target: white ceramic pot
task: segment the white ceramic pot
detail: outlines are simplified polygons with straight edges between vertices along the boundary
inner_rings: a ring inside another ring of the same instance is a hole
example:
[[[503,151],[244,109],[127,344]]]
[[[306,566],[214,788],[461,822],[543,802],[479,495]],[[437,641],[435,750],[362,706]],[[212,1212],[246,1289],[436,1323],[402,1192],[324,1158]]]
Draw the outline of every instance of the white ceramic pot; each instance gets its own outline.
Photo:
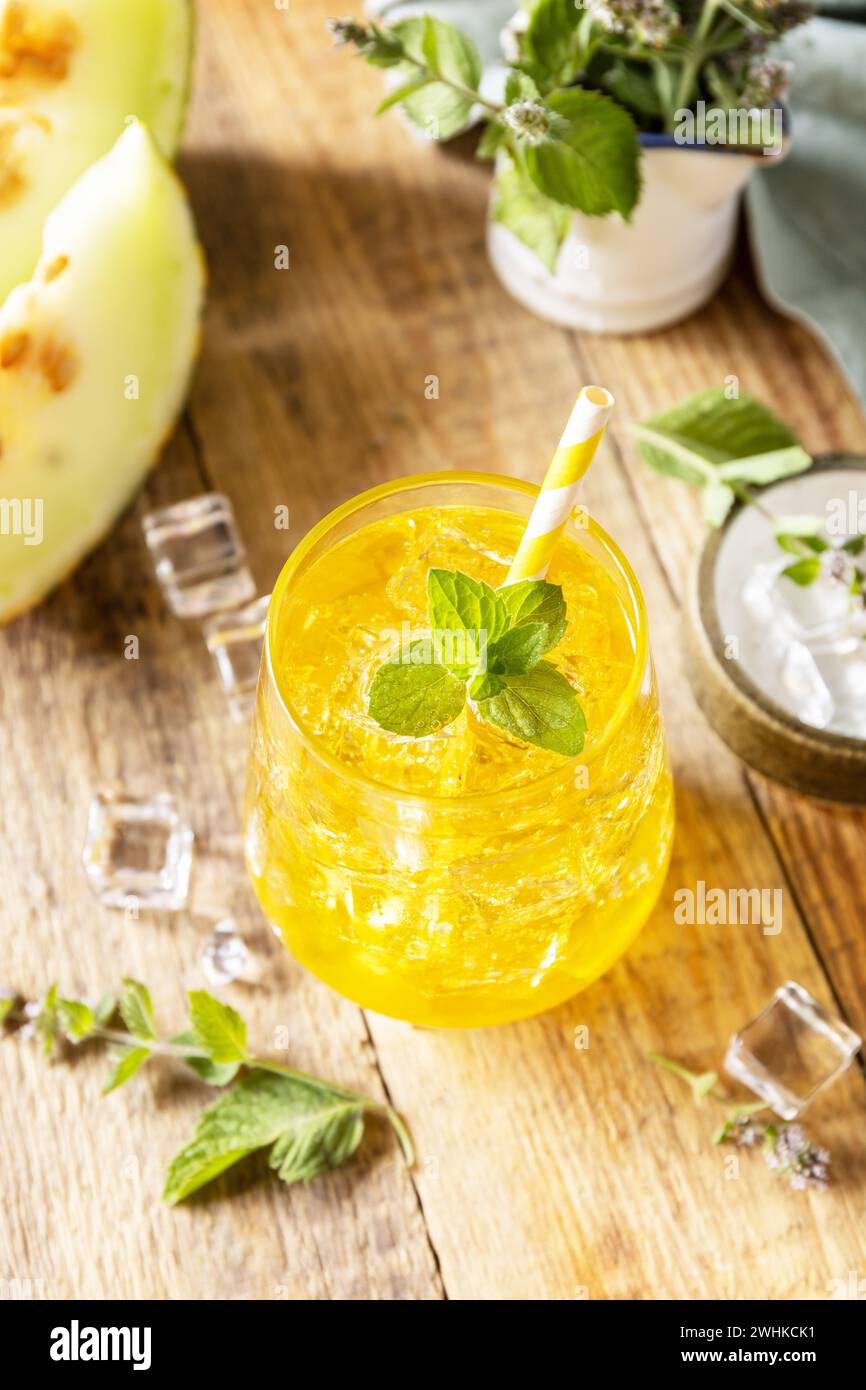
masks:
[[[642,135],[643,191],[629,224],[615,214],[596,219],[576,212],[552,273],[504,225],[490,220],[487,237],[488,253],[496,274],[510,294],[542,317],[566,326],[602,333],[635,333],[661,328],[687,316],[710,298],[727,273],[733,252],[740,195],[754,168],[767,157],[727,149],[674,144],[673,137]]]

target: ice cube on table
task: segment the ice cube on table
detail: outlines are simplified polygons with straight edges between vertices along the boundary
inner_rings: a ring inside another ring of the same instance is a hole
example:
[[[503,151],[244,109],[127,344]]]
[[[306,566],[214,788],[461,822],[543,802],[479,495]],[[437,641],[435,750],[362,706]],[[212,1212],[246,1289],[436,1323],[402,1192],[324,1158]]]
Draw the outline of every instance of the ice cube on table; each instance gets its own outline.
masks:
[[[217,614],[204,623],[203,631],[206,644],[215,660],[232,718],[239,722],[245,721],[251,712],[257,686],[270,596],[266,595],[243,607]]]
[[[190,827],[182,820],[173,797],[165,793],[146,798],[136,797],[117,789],[99,792],[91,803],[82,860],[88,882],[95,896],[107,907],[125,909],[132,906],[164,910],[179,910],[187,901],[192,862],[194,835]]]
[[[202,954],[202,968],[209,983],[217,988],[237,981],[254,982],[258,973],[248,945],[238,931],[234,918],[225,918],[217,923],[207,941]]]
[[[782,1118],[789,1121],[797,1117],[818,1092],[831,1083],[851,1062],[861,1046],[862,1039],[796,983],[789,981],[778,989],[764,1009],[731,1038],[724,1064],[726,1071],[764,1101]]]
[[[245,551],[236,524],[231,503],[223,494],[207,493],[152,513],[143,518],[142,527],[158,580],[173,612],[181,618],[198,617],[245,602],[255,595],[255,584],[246,563]]]

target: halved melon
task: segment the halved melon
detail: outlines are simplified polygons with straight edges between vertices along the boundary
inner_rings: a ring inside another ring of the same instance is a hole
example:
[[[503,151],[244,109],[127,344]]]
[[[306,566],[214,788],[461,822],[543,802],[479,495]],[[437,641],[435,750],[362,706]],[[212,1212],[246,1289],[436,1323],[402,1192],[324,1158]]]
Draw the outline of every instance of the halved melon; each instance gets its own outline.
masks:
[[[32,280],[14,289],[0,311],[0,621],[8,620],[50,591],[106,533],[157,456],[182,407],[198,345],[204,289],[204,265],[184,189],[143,125],[132,121],[110,152],[84,173],[46,221],[43,251]]]
[[[146,122],[164,154],[171,158],[180,140],[190,77],[193,25],[191,0],[0,0],[0,299],[32,273],[39,251],[43,222],[78,176],[112,147],[129,115]]]

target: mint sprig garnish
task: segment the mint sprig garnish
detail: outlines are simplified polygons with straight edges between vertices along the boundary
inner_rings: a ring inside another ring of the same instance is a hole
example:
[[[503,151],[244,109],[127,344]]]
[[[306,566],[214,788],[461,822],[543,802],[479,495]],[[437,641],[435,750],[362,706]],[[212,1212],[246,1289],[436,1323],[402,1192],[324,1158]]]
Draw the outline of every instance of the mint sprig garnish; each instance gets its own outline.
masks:
[[[269,1147],[269,1162],[284,1182],[306,1181],[348,1160],[362,1140],[366,1115],[376,1112],[388,1120],[396,1134],[408,1164],[414,1160],[411,1141],[401,1117],[388,1105],[269,1060],[249,1055],[246,1024],[236,1010],[204,991],[189,992],[191,1029],[163,1041],[157,1036],[150,993],[140,982],[125,978],[120,998],[105,994],[96,1005],[61,997],[53,984],[38,1005],[28,1006],[18,994],[0,995],[0,1029],[28,1031],[39,1037],[47,1055],[56,1055],[62,1047],[96,1041],[109,1044],[115,1052],[103,1095],[118,1089],[154,1058],[171,1058],[190,1067],[201,1080],[225,1093],[201,1113],[193,1138],[173,1159],[166,1177],[163,1200],[173,1206],[254,1151]],[[115,1026],[118,1013],[128,1031]]]
[[[430,569],[427,582],[428,610],[431,632],[395,650],[377,671],[369,694],[368,713],[386,731],[409,737],[426,737],[456,720],[469,698],[479,716],[525,742],[571,757],[583,751],[587,723],[572,685],[544,656],[559,643],[567,627],[566,607],[561,588],[546,581],[524,581],[498,590],[457,570]]]

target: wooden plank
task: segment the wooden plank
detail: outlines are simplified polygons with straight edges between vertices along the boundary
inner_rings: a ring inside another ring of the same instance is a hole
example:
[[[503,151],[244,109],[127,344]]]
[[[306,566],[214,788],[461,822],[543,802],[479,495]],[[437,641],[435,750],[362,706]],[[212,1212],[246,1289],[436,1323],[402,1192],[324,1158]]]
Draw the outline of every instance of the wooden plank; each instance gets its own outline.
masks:
[[[788,1194],[760,1171],[737,1187],[736,1228],[743,1233],[739,1249],[730,1247],[730,1210],[719,1200],[721,1160],[702,1141],[711,1120],[696,1115],[639,1059],[642,1046],[663,1045],[703,1065],[719,1055],[729,1032],[787,973],[823,990],[809,943],[789,902],[783,941],[747,940],[708,928],[685,939],[672,928],[668,895],[650,932],[615,975],[558,1015],[503,1032],[457,1037],[415,1032],[383,1019],[370,1020],[389,1085],[411,1112],[423,1153],[419,1182],[429,1227],[451,1296],[569,1296],[585,1285],[597,1296],[703,1296],[729,1291],[735,1266],[741,1294],[820,1290],[810,1245],[821,1238]],[[269,199],[269,222],[248,262],[247,304],[273,304],[273,326],[219,313],[209,339],[221,371],[231,359],[260,412],[263,364],[268,437],[261,440],[267,494],[236,499],[252,526],[291,476],[294,505],[317,515],[366,482],[432,466],[486,467],[537,478],[578,380],[603,379],[628,406],[660,338],[632,355],[632,342],[577,341],[535,321],[503,296],[485,263],[482,240],[487,177],[460,153],[415,146],[396,122],[371,125],[379,78],[355,66],[337,91],[339,55],[319,55],[312,109],[300,139],[267,124],[268,93],[224,65],[223,76],[244,88],[251,143],[292,141],[291,180],[274,188],[270,160],[244,160],[223,188],[208,172],[189,176],[211,219],[255,226],[253,208]],[[640,565],[660,635],[673,722],[684,825],[671,882],[778,885],[785,879],[732,759],[719,752],[688,697],[676,664],[676,619],[623,476],[610,473],[589,490],[602,515]],[[717,377],[720,339],[738,362],[755,368],[770,332],[746,289],[738,288],[721,333],[714,317],[693,320],[668,355],[673,396]],[[207,363],[193,409],[210,467],[225,482],[250,429],[219,389],[207,392]],[[842,1236],[827,1249],[827,1279],[861,1250],[852,1214],[863,1206],[846,1192],[840,1202]],[[602,1066],[569,1046],[575,1020],[590,1023]],[[284,226],[294,268],[280,279],[266,257]],[[667,555],[682,542],[661,497],[656,524]],[[754,1255],[754,1230],[769,1253],[784,1235],[788,1256],[776,1270]],[[745,314],[749,341],[758,321],[754,351],[736,347],[735,320]],[[245,353],[279,356],[285,368],[281,400],[270,356],[251,366]],[[216,245],[215,281],[234,277],[224,246]],[[274,63],[288,71],[305,57],[274,47]],[[422,386],[429,375],[439,377],[439,400],[425,400]],[[701,1214],[683,1216],[687,1192]],[[633,1195],[637,1173],[645,1183],[638,1203]],[[847,1104],[863,1105],[856,1083]],[[218,50],[229,34],[213,29]],[[660,1096],[677,1109],[658,1112]]]
[[[41,610],[2,634],[0,773],[6,832],[0,845],[0,880],[4,885],[2,976],[32,998],[55,978],[66,993],[97,994],[127,973],[149,982],[166,1032],[183,1024],[184,989],[206,985],[198,959],[215,917],[231,912],[265,961],[265,983],[237,1000],[264,1051],[277,1027],[287,1027],[294,1064],[381,1095],[374,1052],[360,1011],[317,987],[291,962],[267,931],[243,872],[237,810],[246,736],[231,724],[198,628],[167,616],[147,564],[139,519],[149,508],[208,487],[182,432],[146,493],[95,558]],[[403,1168],[379,1160],[394,1154],[386,1135],[375,1132],[356,1163],[306,1190],[287,1191],[257,1170],[217,1184],[212,1193],[176,1211],[160,1206],[159,1195],[169,1157],[185,1142],[208,1093],[170,1064],[104,1100],[99,1097],[106,1062],[82,1056],[73,1066],[50,1068],[33,1045],[9,1043],[0,1056],[0,1162],[5,1173],[1,1278],[42,1280],[42,1297],[423,1298],[439,1296],[438,1278],[410,1177]],[[99,906],[90,895],[79,861],[89,800],[97,787],[115,784],[137,792],[173,790],[199,837],[193,911],[174,916],[143,913],[137,923]],[[122,643],[127,634],[139,636],[140,661],[125,662]]]
[[[729,1033],[790,975],[829,1001],[835,988],[851,1013],[866,981],[845,874],[856,872],[861,819],[839,820],[773,790],[755,793],[695,709],[679,667],[676,601],[696,538],[693,499],[637,464],[624,423],[731,372],[803,430],[807,445],[856,445],[861,420],[839,378],[810,339],[761,308],[742,273],[705,312],[667,334],[632,340],[579,338],[538,322],[506,297],[487,266],[482,240],[488,178],[465,144],[445,152],[413,142],[395,118],[372,121],[381,76],[327,46],[324,0],[280,11],[246,0],[213,0],[202,13],[196,95],[183,164],[209,257],[212,289],[203,356],[186,424],[147,491],[110,541],[53,601],[2,636],[0,783],[7,829],[0,850],[5,897],[2,975],[32,993],[55,975],[67,989],[94,990],[127,971],[151,982],[166,1028],[179,1022],[183,989],[197,982],[206,911],[231,910],[267,960],[263,986],[237,999],[262,1045],[285,1024],[292,1063],[392,1099],[406,1111],[420,1148],[419,1168],[409,1177],[386,1136],[374,1133],[356,1162],[303,1190],[231,1175],[189,1206],[171,1212],[157,1204],[165,1162],[191,1129],[201,1091],[167,1070],[100,1102],[101,1067],[86,1057],[50,1076],[33,1048],[6,1046],[0,1056],[0,1158],[7,1178],[0,1277],[44,1279],[46,1296],[330,1298],[819,1297],[864,1261],[864,1179],[855,1160],[864,1107],[863,1078],[854,1071],[815,1109],[815,1132],[835,1150],[836,1184],[827,1194],[803,1197],[746,1156],[736,1178],[707,1140],[716,1120],[644,1060],[648,1048],[665,1050],[700,1068],[718,1063]],[[138,518],[152,505],[216,486],[231,496],[263,592],[296,539],[330,507],[374,481],[422,469],[485,468],[537,479],[580,380],[609,384],[620,402],[610,448],[592,474],[587,500],[635,561],[650,609],[678,787],[679,827],[671,876],[653,920],[627,959],[586,994],[541,1019],[510,1028],[461,1034],[425,1032],[360,1012],[309,978],[272,942],[240,869],[237,814],[244,740],[229,722],[198,632],[166,615],[146,565]],[[192,815],[201,851],[195,913],[126,923],[91,900],[77,861],[86,808],[94,788],[114,779],[137,790],[170,784]],[[784,888],[784,931],[772,938],[751,927],[676,927],[671,895],[701,878],[713,885]],[[141,639],[141,661],[124,663],[121,642],[132,631]],[[290,506],[290,536],[273,526],[276,506]],[[290,270],[275,269],[275,247],[289,248]],[[574,1048],[576,1027],[589,1028],[589,1049]],[[845,936],[831,937],[832,913],[840,911]],[[428,377],[439,377],[438,400],[424,394]]]

